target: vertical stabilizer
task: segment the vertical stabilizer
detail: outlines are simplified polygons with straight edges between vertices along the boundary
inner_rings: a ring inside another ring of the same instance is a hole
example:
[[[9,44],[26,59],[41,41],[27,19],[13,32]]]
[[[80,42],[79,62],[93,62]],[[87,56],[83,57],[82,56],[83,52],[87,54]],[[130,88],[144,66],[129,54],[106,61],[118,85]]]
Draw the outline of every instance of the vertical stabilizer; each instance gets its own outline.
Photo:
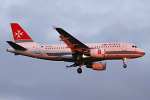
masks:
[[[30,37],[21,27],[18,23],[11,23],[11,26],[13,35],[15,42],[16,43],[29,42],[34,42]]]

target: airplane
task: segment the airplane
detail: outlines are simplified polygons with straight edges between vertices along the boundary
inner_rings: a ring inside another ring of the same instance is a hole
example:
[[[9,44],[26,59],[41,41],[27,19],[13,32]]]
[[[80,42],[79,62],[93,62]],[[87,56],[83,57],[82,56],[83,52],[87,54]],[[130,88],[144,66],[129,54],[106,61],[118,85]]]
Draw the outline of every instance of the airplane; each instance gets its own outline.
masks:
[[[9,41],[5,41],[13,48],[8,48],[7,51],[15,54],[16,55],[21,55],[36,58],[40,59],[58,61],[73,62],[73,64],[69,66],[65,66],[68,67],[66,68],[79,66],[79,69],[78,67],[77,71],[80,75],[82,72],[81,66],[87,65],[85,66],[88,68],[90,68],[94,70],[100,70],[98,71],[106,70],[106,64],[105,60],[119,60],[119,59],[123,60],[123,67],[125,68],[127,67],[126,63],[125,63],[127,59],[131,59],[141,57],[145,55],[145,51],[137,47],[136,45],[128,43],[91,43],[85,44],[80,41],[67,32],[61,28],[53,26],[54,30],[56,30],[60,35],[60,41],[62,41],[66,44],[60,44],[54,45],[56,44],[48,45],[42,45],[38,44],[31,39],[31,38],[21,27],[18,23],[10,23],[11,26],[14,39],[15,42]]]

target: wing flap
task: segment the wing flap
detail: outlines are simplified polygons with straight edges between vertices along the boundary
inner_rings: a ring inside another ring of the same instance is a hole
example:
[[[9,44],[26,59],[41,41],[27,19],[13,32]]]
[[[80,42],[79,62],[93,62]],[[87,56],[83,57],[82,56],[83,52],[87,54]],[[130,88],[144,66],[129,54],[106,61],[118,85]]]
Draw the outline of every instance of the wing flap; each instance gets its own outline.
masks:
[[[72,53],[75,53],[76,51],[81,52],[88,50],[89,50],[89,47],[84,44],[80,41],[71,35],[61,28],[54,27],[56,28],[53,28],[57,30],[56,31],[60,34],[59,38],[60,36],[61,40],[62,41],[71,49]]]

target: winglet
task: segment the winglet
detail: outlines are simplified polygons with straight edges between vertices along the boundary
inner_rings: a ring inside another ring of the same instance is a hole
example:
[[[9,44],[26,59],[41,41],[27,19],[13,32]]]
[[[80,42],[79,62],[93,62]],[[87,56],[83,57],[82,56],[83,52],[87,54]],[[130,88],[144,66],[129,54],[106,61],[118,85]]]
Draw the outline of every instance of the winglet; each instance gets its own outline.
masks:
[[[52,25],[54,31],[56,28],[58,28]]]

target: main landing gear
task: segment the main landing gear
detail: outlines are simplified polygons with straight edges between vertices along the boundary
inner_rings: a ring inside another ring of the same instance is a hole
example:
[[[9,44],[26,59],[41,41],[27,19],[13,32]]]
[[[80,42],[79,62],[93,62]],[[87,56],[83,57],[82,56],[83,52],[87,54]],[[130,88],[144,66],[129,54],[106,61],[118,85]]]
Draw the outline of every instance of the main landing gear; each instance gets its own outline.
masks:
[[[78,67],[77,71],[80,75],[82,72],[81,66],[84,66],[84,63],[76,63],[69,66],[66,66],[66,68],[74,67],[79,66],[79,69]]]
[[[123,58],[123,67],[126,68],[127,66],[125,63],[126,59],[127,58]]]
[[[77,70],[77,71],[80,75],[82,72],[81,66],[84,66],[84,64],[85,63],[81,64]]]
[[[82,69],[80,68],[78,68],[77,71],[80,75],[82,73]]]

